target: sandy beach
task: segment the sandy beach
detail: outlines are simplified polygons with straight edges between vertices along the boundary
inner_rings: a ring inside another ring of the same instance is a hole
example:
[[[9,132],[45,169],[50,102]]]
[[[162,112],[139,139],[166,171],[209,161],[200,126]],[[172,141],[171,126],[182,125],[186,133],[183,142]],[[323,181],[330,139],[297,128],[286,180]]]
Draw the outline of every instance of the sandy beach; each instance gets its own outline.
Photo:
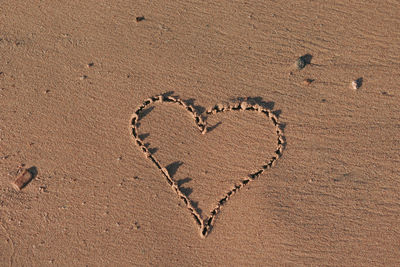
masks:
[[[400,266],[400,3],[395,1],[228,1],[6,1],[0,4],[0,266]]]

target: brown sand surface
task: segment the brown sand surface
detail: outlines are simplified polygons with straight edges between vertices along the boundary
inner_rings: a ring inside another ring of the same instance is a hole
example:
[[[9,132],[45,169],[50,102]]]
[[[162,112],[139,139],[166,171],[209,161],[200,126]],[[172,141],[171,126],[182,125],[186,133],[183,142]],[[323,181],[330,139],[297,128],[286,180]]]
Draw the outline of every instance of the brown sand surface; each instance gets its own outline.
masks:
[[[2,1],[0,5],[0,266],[254,266],[289,265],[400,266],[400,5],[398,1],[77,1],[22,1]],[[237,103],[249,98],[249,102],[274,110],[285,138],[283,155],[253,181],[243,184],[245,178],[269,162],[278,145],[276,127],[266,114],[248,110],[223,112],[207,115],[205,110],[218,104]],[[207,123],[208,132],[202,135],[189,111],[174,103],[152,103],[140,112],[136,127],[144,149],[152,154],[149,159],[134,141],[131,117],[146,98],[165,93],[192,105]],[[23,167],[38,170],[33,180],[19,192],[11,186]],[[221,204],[206,237],[201,236],[201,226],[222,199],[236,184],[240,187],[229,199]],[[312,55],[310,64],[298,71],[294,65],[298,56]],[[351,81],[362,77],[362,86],[357,90],[350,89]],[[200,226],[193,217],[188,207],[201,217]],[[306,86],[304,79],[314,80]]]

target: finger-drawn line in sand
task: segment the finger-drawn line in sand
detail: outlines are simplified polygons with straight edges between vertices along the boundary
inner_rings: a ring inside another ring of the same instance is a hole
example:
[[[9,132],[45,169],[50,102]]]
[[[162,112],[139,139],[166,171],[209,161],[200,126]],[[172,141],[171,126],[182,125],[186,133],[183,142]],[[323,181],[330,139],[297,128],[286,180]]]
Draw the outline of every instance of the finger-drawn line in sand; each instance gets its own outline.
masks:
[[[141,114],[147,106],[153,103],[174,103],[181,106],[192,114],[196,125],[202,134],[206,134],[208,129],[206,121],[198,114],[193,106],[176,97],[165,94],[161,94],[147,99],[136,109],[131,118],[131,133],[135,142],[146,157],[152,161],[155,166],[159,169],[172,189],[185,204],[187,208],[192,215],[200,230],[200,236],[205,237],[210,232],[218,214],[221,210],[222,206],[236,193],[250,182],[256,179],[265,171],[275,165],[277,161],[281,156],[286,143],[283,133],[283,126],[279,124],[277,116],[269,109],[258,104],[250,103],[246,101],[242,101],[225,105],[216,105],[205,112],[206,115],[216,114],[217,113],[231,111],[254,111],[266,115],[272,122],[275,127],[277,138],[277,144],[276,149],[272,158],[256,172],[252,173],[234,185],[232,189],[225,193],[210,212],[209,216],[203,219],[202,217],[193,205],[191,200],[181,191],[177,182],[173,180],[167,169],[156,159],[145,145],[143,141],[139,136],[138,131],[138,123]]]

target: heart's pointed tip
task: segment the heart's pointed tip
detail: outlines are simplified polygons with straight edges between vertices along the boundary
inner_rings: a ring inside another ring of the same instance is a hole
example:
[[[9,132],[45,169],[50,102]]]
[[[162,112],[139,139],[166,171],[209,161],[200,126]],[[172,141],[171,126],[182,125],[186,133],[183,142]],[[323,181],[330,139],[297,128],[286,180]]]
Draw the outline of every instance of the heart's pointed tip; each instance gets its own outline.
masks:
[[[208,233],[207,228],[203,227],[201,228],[199,233],[201,238],[204,239],[207,237]]]

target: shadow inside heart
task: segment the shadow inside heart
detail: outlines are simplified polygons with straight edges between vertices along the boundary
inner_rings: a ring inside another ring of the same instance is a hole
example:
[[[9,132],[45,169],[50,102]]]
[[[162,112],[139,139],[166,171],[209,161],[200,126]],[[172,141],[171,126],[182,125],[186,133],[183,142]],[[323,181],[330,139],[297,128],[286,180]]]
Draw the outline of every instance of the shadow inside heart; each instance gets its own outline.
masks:
[[[256,98],[261,104],[250,104],[243,102],[227,105],[217,105],[201,116],[197,114],[196,110],[205,110],[200,107],[192,107],[194,100],[189,105],[180,99],[164,95],[151,98],[140,107],[132,118],[133,132],[136,142],[142,150],[163,173],[172,187],[180,197],[184,201],[199,225],[204,236],[210,231],[214,218],[228,198],[267,169],[273,166],[282,153],[284,142],[281,130],[276,117],[265,105],[272,102],[262,102],[262,98]],[[147,134],[139,134],[139,124],[140,120],[140,130]],[[145,145],[140,137],[147,139]],[[154,147],[160,148],[155,151],[150,151]]]

